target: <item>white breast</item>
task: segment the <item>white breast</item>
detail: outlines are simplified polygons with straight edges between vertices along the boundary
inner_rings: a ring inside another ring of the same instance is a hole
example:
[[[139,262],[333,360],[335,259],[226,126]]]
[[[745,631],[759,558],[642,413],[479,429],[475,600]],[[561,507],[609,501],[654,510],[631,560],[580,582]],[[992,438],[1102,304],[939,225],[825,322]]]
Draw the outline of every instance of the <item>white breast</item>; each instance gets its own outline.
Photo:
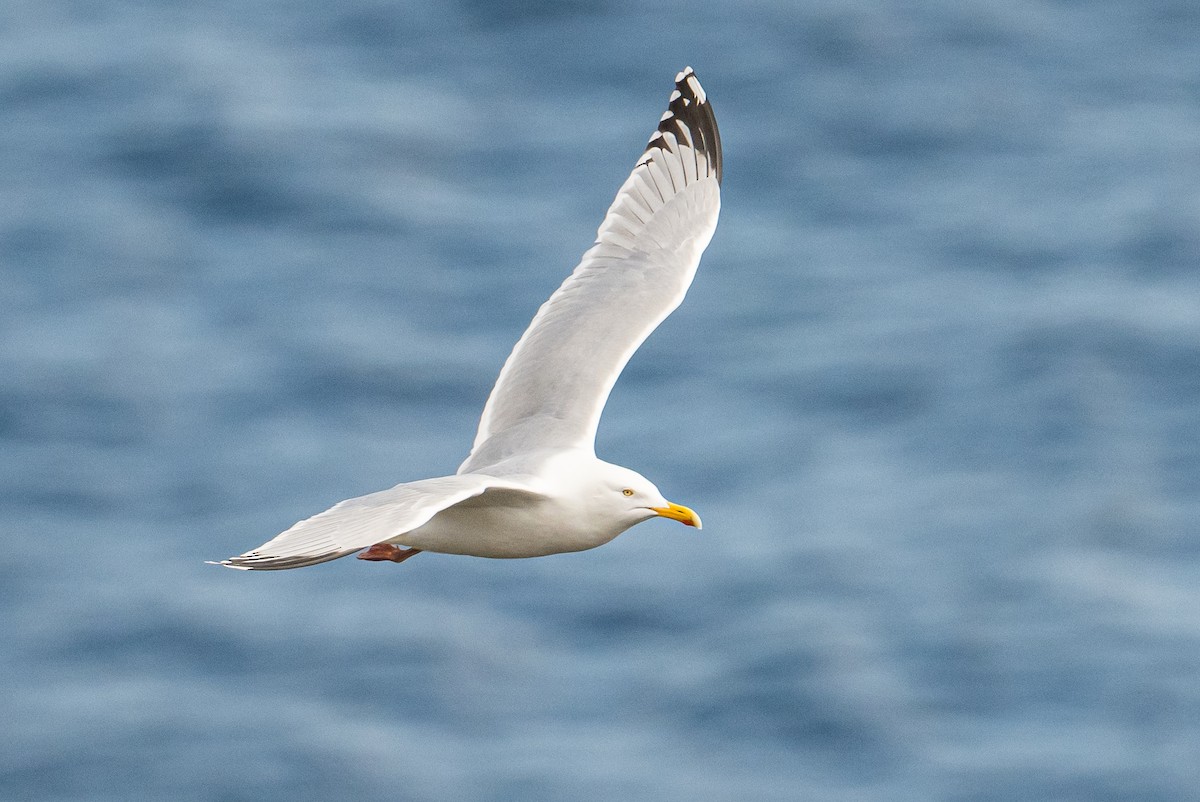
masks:
[[[497,558],[523,558],[590,549],[611,541],[627,527],[605,526],[584,511],[565,504],[562,498],[540,500],[537,504],[507,505],[478,497],[441,512],[426,524],[395,539],[396,544],[434,552]]]

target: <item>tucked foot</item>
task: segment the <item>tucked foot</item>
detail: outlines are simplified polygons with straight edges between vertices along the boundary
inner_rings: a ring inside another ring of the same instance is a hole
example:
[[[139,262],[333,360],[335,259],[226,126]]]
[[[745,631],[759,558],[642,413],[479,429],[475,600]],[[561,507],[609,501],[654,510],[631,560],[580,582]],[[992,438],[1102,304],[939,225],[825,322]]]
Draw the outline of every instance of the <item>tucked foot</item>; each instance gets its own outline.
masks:
[[[357,559],[371,561],[390,561],[399,563],[420,552],[420,549],[412,548],[403,548],[389,543],[377,543],[357,555]]]

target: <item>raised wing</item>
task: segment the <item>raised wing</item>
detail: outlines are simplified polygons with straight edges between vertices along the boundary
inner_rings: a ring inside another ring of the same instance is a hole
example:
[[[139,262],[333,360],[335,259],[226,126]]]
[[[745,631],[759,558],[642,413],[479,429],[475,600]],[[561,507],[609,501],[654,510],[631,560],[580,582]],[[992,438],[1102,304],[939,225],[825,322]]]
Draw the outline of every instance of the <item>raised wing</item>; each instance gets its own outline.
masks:
[[[666,111],[629,178],[624,182],[598,231],[597,239],[568,279],[541,308],[505,363],[483,413],[474,446],[459,473],[478,470],[513,456],[545,448],[594,448],[595,433],[605,402],[622,369],[646,337],[681,303],[718,220],[721,171],[721,144],[713,111],[691,67],[679,73]]]
[[[256,549],[218,563],[224,566],[246,570],[278,570],[302,567],[336,559],[372,545],[395,538],[426,523],[436,514],[463,501],[495,489],[514,490],[540,495],[523,484],[494,477],[466,474],[417,481],[398,485],[390,489],[346,500],[321,513],[300,522]]]

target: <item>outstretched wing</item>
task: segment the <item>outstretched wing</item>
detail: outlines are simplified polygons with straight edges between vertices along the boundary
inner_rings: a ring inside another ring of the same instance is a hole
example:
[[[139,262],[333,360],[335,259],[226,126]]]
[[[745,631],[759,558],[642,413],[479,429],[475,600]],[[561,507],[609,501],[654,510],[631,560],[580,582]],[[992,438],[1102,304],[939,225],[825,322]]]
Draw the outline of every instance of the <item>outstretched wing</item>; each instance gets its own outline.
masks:
[[[472,473],[417,481],[398,485],[390,489],[346,500],[321,513],[300,522],[256,549],[217,563],[228,567],[246,570],[280,570],[307,566],[339,558],[377,543],[392,539],[423,525],[439,512],[492,489],[514,490],[539,495],[528,487],[517,482]]]
[[[667,110],[629,178],[623,183],[598,232],[597,240],[568,279],[541,308],[505,363],[484,410],[472,452],[459,471],[463,473],[492,465],[511,456],[544,448],[593,448],[596,428],[608,395],[627,361],[650,333],[681,303],[718,221],[722,147],[713,111],[691,67],[679,73]]]

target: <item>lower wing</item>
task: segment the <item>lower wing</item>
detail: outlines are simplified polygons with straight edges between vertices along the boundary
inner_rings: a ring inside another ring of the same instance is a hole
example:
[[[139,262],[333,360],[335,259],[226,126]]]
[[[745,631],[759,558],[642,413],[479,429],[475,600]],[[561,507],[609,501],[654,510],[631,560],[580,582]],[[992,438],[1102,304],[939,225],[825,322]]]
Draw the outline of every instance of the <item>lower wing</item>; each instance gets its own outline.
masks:
[[[483,494],[492,488],[537,493],[519,482],[476,474],[465,474],[423,480],[398,485],[390,489],[346,500],[321,513],[297,523],[287,530],[254,550],[213,564],[244,570],[281,570],[308,566],[342,557],[377,543],[388,541],[425,524],[436,514],[463,501]]]

